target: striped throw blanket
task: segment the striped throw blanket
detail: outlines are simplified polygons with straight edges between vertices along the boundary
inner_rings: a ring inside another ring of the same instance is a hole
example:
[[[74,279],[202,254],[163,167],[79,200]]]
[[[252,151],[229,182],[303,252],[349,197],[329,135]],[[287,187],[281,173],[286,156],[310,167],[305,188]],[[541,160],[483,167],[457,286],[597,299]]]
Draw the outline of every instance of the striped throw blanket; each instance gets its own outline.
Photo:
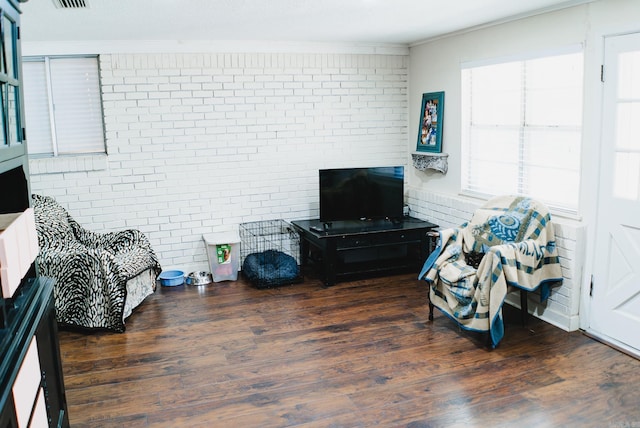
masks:
[[[504,335],[502,307],[509,285],[530,291],[540,289],[542,301],[549,296],[549,287],[553,282],[562,282],[562,272],[556,247],[554,231],[548,210],[543,204],[526,197],[503,196],[492,199],[476,211],[470,222],[458,227],[441,231],[438,246],[425,263],[419,278],[427,281],[430,285],[430,298],[432,303],[467,330],[490,332],[492,345],[496,346]],[[479,265],[474,266],[472,259],[481,257]]]

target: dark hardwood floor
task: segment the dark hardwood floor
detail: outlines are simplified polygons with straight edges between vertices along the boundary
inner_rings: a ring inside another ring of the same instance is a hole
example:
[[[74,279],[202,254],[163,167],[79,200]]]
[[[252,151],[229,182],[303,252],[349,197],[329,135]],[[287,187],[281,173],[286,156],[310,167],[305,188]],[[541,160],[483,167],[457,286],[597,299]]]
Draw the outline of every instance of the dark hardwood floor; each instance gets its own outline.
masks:
[[[462,332],[438,310],[432,323],[428,321],[427,288],[411,274],[341,283],[325,289],[318,280],[307,279],[304,283],[277,289],[257,290],[240,281],[197,287],[160,288],[142,304],[128,320],[125,334],[60,332],[61,351],[72,427],[150,426],[181,427],[361,427],[376,426],[411,427],[494,426],[545,427],[640,427],[640,362],[578,332],[568,333],[532,317],[526,329],[519,323],[519,312],[505,305],[506,336],[495,350],[487,349],[484,336]]]

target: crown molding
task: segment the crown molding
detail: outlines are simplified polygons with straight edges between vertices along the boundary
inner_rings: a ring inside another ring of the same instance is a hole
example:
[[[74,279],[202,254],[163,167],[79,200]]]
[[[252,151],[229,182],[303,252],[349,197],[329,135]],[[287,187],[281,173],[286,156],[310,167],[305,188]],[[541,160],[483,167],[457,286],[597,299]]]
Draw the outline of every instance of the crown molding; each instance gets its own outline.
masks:
[[[426,44],[442,39],[465,34],[483,29],[492,27],[531,17],[566,9],[591,3],[600,0],[571,0],[555,5],[529,12],[514,15],[479,25],[473,26],[456,31],[440,35],[414,42],[409,44],[409,48],[417,47],[421,45]]]
[[[126,40],[98,40],[94,41],[22,41],[22,55],[26,56],[49,55],[110,54],[143,53],[287,53],[342,54],[387,55],[409,55],[409,45],[393,44],[368,44],[334,43],[292,42],[264,41],[209,41],[155,40],[138,41]]]

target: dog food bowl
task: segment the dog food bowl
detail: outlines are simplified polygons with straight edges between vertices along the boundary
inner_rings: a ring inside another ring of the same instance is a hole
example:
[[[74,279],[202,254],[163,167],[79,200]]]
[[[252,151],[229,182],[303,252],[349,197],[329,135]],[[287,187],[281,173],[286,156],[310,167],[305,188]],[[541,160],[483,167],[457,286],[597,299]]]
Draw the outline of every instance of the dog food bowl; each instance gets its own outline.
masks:
[[[199,272],[191,272],[186,278],[186,283],[189,285],[199,286],[209,284],[213,282],[212,274],[208,272],[201,271]]]
[[[158,277],[162,286],[178,286],[184,284],[184,272],[179,270],[170,270],[166,271],[163,271]]]

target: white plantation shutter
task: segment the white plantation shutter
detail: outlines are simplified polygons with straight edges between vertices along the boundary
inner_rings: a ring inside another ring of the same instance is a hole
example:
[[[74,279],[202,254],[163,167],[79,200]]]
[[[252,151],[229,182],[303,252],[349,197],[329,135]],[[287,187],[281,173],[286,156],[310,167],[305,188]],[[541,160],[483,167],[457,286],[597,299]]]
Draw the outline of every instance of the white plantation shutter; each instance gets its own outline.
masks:
[[[573,211],[577,211],[579,194],[580,152],[582,133],[582,92],[583,56],[581,52],[572,52],[522,60],[480,65],[468,64],[462,66],[462,138],[463,160],[462,185],[463,191],[488,197],[503,194],[524,194],[543,201],[553,207]]]
[[[23,69],[29,69],[29,76],[25,70],[25,107],[27,119],[27,134],[30,153],[78,154],[87,153],[105,153],[105,148],[101,100],[97,57],[66,57],[64,58],[50,58],[45,61],[25,61]],[[53,128],[49,122],[53,118]]]
[[[100,91],[96,58],[61,58],[51,60],[51,75],[54,106],[54,113],[59,153],[77,153],[104,152],[103,121],[100,97]]]
[[[26,119],[28,146],[29,153],[48,154],[53,154],[53,144],[51,130],[50,112],[48,98],[46,95],[48,91],[47,83],[45,77],[45,62],[23,62],[23,79],[24,99]]]

